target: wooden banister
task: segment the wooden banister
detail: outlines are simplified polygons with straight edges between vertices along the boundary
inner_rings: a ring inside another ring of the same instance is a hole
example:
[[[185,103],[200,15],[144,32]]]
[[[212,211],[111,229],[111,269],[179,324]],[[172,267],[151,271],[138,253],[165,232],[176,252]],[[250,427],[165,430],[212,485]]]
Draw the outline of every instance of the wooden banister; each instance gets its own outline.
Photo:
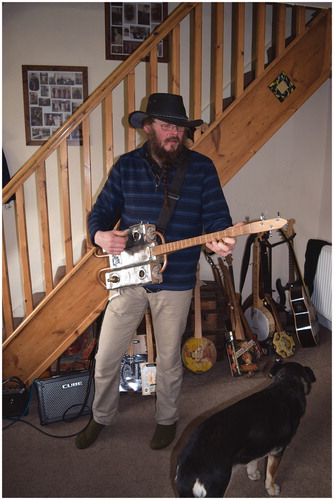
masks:
[[[193,46],[192,91],[192,98],[190,102],[190,118],[195,119],[201,116],[202,100],[202,3],[197,3],[194,10],[194,23]],[[200,130],[196,129],[194,136],[195,141],[200,135]]]
[[[235,90],[235,96],[236,98],[240,96],[244,89],[244,36],[245,14],[245,3],[236,3],[232,5],[235,14],[234,25],[234,41],[235,45],[234,56],[234,68]]]
[[[296,21],[295,22],[295,26],[296,36],[297,36],[305,29],[306,17],[306,7],[304,6],[297,6],[296,9],[296,13],[295,17]]]
[[[20,260],[21,264],[22,278],[25,301],[25,311],[26,315],[30,314],[33,309],[33,305],[32,288],[30,272],[30,264],[28,252],[28,242],[26,222],[25,202],[24,193],[24,187],[22,184],[16,192],[16,199],[17,221]]]
[[[53,288],[52,266],[51,259],[51,248],[50,241],[49,220],[49,216],[47,200],[46,181],[46,173],[45,162],[36,170],[37,178],[37,183],[38,187],[37,191],[38,195],[40,216],[41,236],[42,240],[43,262],[45,285],[45,289],[46,293],[50,293]]]
[[[68,155],[67,142],[65,141],[60,144],[60,159],[61,181],[62,207],[62,215],[64,231],[65,260],[66,266],[66,272],[70,272],[73,267],[72,240],[71,220],[70,197],[69,175],[68,164]]]
[[[256,48],[255,74],[255,78],[260,75],[264,69],[265,63],[265,32],[266,14],[265,3],[258,3],[254,5],[256,24],[256,38],[255,42]]]
[[[172,52],[171,57],[171,92],[176,94],[180,94],[180,26],[178,23],[173,29],[171,35],[172,36],[171,43],[171,48]]]
[[[110,92],[104,100],[104,112],[105,140],[105,144],[106,158],[105,156],[107,170],[106,174],[108,174],[113,165],[114,159],[114,154],[113,131],[113,108],[112,93]]]
[[[12,303],[10,291],[9,278],[7,262],[7,257],[5,240],[4,227],[3,228],[3,234],[2,257],[2,285],[3,307],[3,316],[4,322],[6,329],[6,338],[13,333],[14,329],[14,325],[12,311]]]
[[[276,57],[280,56],[285,48],[286,28],[286,9],[284,4],[279,3],[275,5],[276,15],[277,15],[276,30]]]
[[[149,80],[149,94],[152,94],[157,92],[158,86],[158,57],[157,48],[155,47],[150,51],[149,62],[149,73],[150,71]]]
[[[129,116],[131,112],[135,111],[135,70],[130,70],[127,76],[127,116]],[[127,127],[127,150],[135,149],[136,139],[136,130],[131,127]]]
[[[223,3],[215,3],[214,6],[214,43],[215,50],[214,55],[213,82],[213,99],[214,101],[213,120],[223,111],[223,60],[224,38],[224,7]]]
[[[90,135],[90,121],[88,116],[83,120],[82,125],[83,151],[84,185],[84,203],[86,218],[90,212],[92,208],[92,184],[91,180],[92,172],[91,158]]]

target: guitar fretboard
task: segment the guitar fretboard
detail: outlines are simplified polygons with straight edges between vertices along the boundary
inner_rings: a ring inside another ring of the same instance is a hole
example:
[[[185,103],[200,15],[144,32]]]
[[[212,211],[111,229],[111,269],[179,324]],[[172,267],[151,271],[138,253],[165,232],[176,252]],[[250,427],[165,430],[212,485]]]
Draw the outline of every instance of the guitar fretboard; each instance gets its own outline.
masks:
[[[158,245],[152,248],[152,252],[154,256],[163,255],[167,255],[176,251],[195,246],[210,243],[215,240],[220,240],[225,237],[234,237],[279,229],[285,225],[287,221],[284,219],[278,217],[274,219],[263,220],[245,224],[237,227],[230,227],[224,230],[191,238]]]

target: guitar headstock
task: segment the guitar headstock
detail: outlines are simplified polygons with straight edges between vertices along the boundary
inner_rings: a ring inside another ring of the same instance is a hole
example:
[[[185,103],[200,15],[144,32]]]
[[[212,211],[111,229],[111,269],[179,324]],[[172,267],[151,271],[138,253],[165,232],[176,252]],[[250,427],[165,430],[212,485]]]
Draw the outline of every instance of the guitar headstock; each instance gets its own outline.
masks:
[[[292,218],[287,221],[287,224],[284,225],[284,228],[281,228],[281,230],[284,234],[287,239],[292,238],[295,233],[294,229],[295,219]]]
[[[229,267],[231,267],[233,262],[233,258],[231,254],[230,254],[226,256],[225,255],[225,260],[227,263]]]
[[[210,266],[214,268],[215,266],[215,264],[213,260],[210,255],[209,255],[207,251],[203,250],[203,251],[205,258],[210,265]]]
[[[269,231],[277,230],[283,227],[287,222],[287,220],[280,217],[270,219],[266,219],[250,223],[248,226],[251,226],[251,231],[248,232],[252,233],[261,233]]]

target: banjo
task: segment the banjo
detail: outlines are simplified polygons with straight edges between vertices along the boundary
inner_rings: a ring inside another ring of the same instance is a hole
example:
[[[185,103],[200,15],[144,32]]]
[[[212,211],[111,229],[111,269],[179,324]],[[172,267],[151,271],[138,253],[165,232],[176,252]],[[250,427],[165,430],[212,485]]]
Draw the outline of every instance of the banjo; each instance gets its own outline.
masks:
[[[287,221],[277,216],[276,218],[247,223],[241,226],[235,227],[230,227],[224,230],[212,233],[177,241],[166,243],[163,235],[156,229],[155,225],[148,223],[142,223],[131,226],[128,230],[129,235],[126,248],[118,255],[102,253],[96,250],[94,254],[98,257],[104,257],[109,256],[109,267],[101,269],[98,273],[98,281],[109,290],[112,290],[128,286],[154,284],[162,283],[163,279],[162,275],[167,265],[167,255],[176,251],[195,246],[204,244],[227,237],[236,237],[249,234],[279,229],[285,225]],[[159,237],[162,243],[157,242]]]
[[[194,291],[194,336],[187,339],[182,348],[182,360],[186,368],[197,374],[203,373],[211,369],[216,362],[217,354],[216,348],[213,342],[209,339],[202,336],[201,302],[200,293],[200,282],[199,271],[200,267],[198,263],[197,269],[196,284]]]

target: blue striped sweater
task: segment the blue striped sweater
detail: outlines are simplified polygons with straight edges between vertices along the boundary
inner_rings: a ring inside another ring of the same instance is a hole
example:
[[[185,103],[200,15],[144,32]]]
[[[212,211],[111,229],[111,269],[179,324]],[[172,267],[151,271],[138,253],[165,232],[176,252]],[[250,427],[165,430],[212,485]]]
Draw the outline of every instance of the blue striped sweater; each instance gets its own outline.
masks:
[[[151,168],[146,160],[147,148],[147,142],[142,147],[121,156],[114,166],[89,215],[88,223],[91,240],[94,245],[94,235],[99,230],[106,231],[112,229],[120,218],[119,230],[122,230],[141,222],[156,224],[164,200],[163,181],[156,188]],[[181,240],[201,235],[203,232],[210,233],[222,230],[232,225],[228,206],[225,199],[214,164],[209,158],[195,151],[189,151],[189,166],[181,190],[180,196],[164,234],[166,242]],[[168,265],[163,274],[163,282],[158,285],[149,285],[164,290],[185,290],[194,288],[196,280],[196,269],[201,249],[200,245],[172,253],[168,257]],[[172,180],[177,167],[171,167],[169,174],[169,185]]]

